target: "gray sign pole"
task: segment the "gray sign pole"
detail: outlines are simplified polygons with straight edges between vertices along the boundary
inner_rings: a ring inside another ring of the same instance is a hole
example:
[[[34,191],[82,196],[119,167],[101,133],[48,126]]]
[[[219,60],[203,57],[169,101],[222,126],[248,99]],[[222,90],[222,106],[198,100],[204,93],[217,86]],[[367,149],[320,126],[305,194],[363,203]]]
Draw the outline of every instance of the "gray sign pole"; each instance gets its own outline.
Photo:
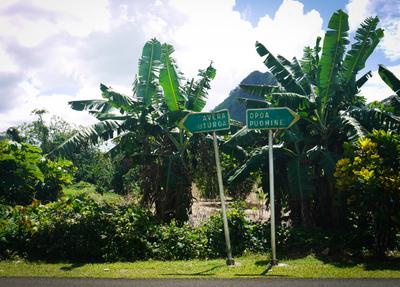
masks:
[[[273,130],[280,129],[288,129],[301,118],[299,115],[287,107],[276,107],[274,108],[252,109],[246,109],[246,125],[248,129],[269,129],[269,174],[270,190],[271,234],[271,244],[272,254],[271,265],[277,265],[278,263],[276,256],[275,223],[275,207],[274,184],[273,152]]]
[[[269,172],[270,194],[270,201],[271,223],[271,240],[272,256],[271,265],[277,265],[276,252],[275,230],[275,209],[274,188],[274,179],[273,158],[273,130],[269,130]]]
[[[225,238],[226,243],[227,259],[227,265],[234,265],[235,263],[232,256],[230,238],[227,219],[226,210],[224,191],[223,186],[221,169],[220,162],[219,153],[216,135],[215,131],[213,131],[213,139],[215,158],[216,162],[217,172],[218,181],[221,204],[223,218],[223,222]]]

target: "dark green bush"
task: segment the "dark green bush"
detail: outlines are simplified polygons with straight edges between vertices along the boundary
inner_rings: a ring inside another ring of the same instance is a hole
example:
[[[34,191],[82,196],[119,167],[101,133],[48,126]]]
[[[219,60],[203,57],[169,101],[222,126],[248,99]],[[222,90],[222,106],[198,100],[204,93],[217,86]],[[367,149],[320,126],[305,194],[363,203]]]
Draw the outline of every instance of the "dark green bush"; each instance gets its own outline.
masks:
[[[90,261],[130,261],[147,259],[176,260],[199,258],[205,258],[226,257],[225,242],[222,219],[220,215],[213,216],[200,227],[192,227],[186,224],[179,226],[174,220],[168,225],[161,225],[156,222],[153,215],[147,210],[132,204],[123,205],[99,203],[84,195],[78,195],[71,197],[65,197],[55,202],[44,205],[37,201],[31,205],[14,207],[0,206],[0,257],[6,258],[15,255],[29,259],[52,260]],[[256,252],[266,252],[270,250],[270,228],[268,223],[256,223],[249,221],[246,217],[242,206],[236,204],[228,210],[228,216],[233,256],[241,256],[245,251]],[[281,249],[288,242],[288,229],[282,228],[277,231],[278,245]]]
[[[78,153],[72,155],[71,157],[77,170],[74,176],[76,182],[85,181],[93,184],[96,186],[96,190],[101,193],[108,191],[112,188],[112,182],[115,168],[109,155],[101,152],[98,148],[94,147],[86,147]]]
[[[17,251],[18,255],[34,259],[53,259],[99,261],[132,260],[150,258],[152,245],[151,240],[156,240],[155,231],[155,224],[149,212],[133,205],[120,206],[100,205],[88,197],[83,196],[69,197],[43,206],[38,202],[26,207],[16,207],[8,217],[2,234],[0,250],[4,252],[3,256]]]
[[[182,260],[194,258],[202,258],[207,257],[210,252],[208,248],[208,240],[204,232],[199,228],[190,227],[187,223],[179,227],[175,221],[173,221],[168,225],[162,226],[158,241],[153,251],[154,253],[154,258],[165,260]]]
[[[50,160],[44,157],[40,149],[29,144],[6,140],[0,141],[0,202],[11,205],[26,205],[31,203],[33,199],[41,200],[46,202],[56,200],[59,196],[62,189],[63,185],[71,182],[74,167],[70,161],[62,160]]]
[[[232,208],[228,209],[227,214],[232,250],[232,254],[235,256],[243,254],[244,251],[250,247],[249,245],[253,228],[253,224],[246,218],[242,204],[237,204]],[[219,214],[211,217],[202,227],[206,237],[208,238],[208,243],[212,257],[222,257],[226,255],[225,241],[222,216]]]

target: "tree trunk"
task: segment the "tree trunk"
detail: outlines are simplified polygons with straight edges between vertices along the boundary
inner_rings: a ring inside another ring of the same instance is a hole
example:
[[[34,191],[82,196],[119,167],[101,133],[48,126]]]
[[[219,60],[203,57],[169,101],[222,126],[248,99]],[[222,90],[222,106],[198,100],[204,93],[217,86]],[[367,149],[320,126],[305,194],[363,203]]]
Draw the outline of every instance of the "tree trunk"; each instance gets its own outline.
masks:
[[[167,163],[167,167],[163,169],[164,173],[163,178],[164,178],[163,183],[159,188],[157,197],[155,202],[156,216],[161,222],[165,222],[167,223],[174,219],[180,224],[185,223],[189,218],[190,213],[191,215],[192,199],[193,199],[191,190],[192,182],[192,178],[188,171],[187,171],[180,160],[171,160],[173,162]]]

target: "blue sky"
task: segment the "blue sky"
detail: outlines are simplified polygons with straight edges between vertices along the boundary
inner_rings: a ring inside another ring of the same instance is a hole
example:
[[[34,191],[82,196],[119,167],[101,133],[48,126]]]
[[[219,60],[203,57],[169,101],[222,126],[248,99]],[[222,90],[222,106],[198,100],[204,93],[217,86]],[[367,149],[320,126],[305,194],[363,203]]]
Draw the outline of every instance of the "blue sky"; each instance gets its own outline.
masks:
[[[368,62],[365,71],[371,70],[374,76],[370,79],[361,92],[369,101],[383,99],[392,93],[376,74],[377,64],[384,64],[400,77],[400,0],[394,0],[197,0],[71,0],[67,1],[47,0],[0,0],[0,131],[33,119],[30,113],[33,109],[43,108],[75,124],[88,125],[95,120],[83,112],[72,111],[66,103],[71,100],[100,98],[99,84],[103,83],[126,94],[131,94],[131,85],[134,79],[141,49],[146,41],[154,37],[175,47],[174,55],[181,70],[188,77],[196,76],[198,70],[207,66],[212,60],[217,70],[217,76],[213,82],[206,108],[210,109],[222,101],[243,78],[254,70],[267,71],[254,49],[254,41],[260,41],[274,53],[289,57],[301,57],[304,45],[314,45],[316,37],[324,35],[330,17],[335,10],[341,9],[348,13],[352,37],[356,28],[366,17],[379,15],[381,27],[385,29],[385,37]]]
[[[274,15],[282,3],[282,0],[237,0],[235,5],[235,9],[245,15],[251,21],[253,25],[257,24],[258,20],[266,14],[270,15]],[[333,12],[340,8],[344,9],[344,8],[349,1],[341,0],[328,1],[324,0],[302,0],[301,3],[304,4],[304,11],[307,12],[311,11],[313,9],[318,10],[324,20],[329,19]],[[324,21],[323,26],[325,30],[328,22],[328,21]]]
[[[267,14],[270,15],[274,15],[281,5],[283,0],[237,0],[235,4],[235,9],[240,12],[243,16],[251,22],[253,26],[257,25],[260,18]],[[345,0],[326,1],[316,0],[299,0],[304,6],[304,12],[306,13],[314,9],[319,12],[319,13],[323,19],[323,29],[326,30],[330,17],[336,10],[341,9],[346,10],[346,5],[350,2]],[[361,72],[366,72],[370,70],[376,70],[377,64],[394,65],[400,65],[400,59],[394,60],[386,57],[382,49],[377,49],[367,63],[366,68]],[[396,5],[394,1],[388,1],[392,8],[391,14],[395,13],[397,9],[397,15],[389,15],[394,18],[398,18],[400,13],[399,0]],[[388,11],[376,9],[375,11],[371,11],[369,16],[379,16],[382,18],[388,17]],[[351,33],[350,36],[353,37],[355,33]]]

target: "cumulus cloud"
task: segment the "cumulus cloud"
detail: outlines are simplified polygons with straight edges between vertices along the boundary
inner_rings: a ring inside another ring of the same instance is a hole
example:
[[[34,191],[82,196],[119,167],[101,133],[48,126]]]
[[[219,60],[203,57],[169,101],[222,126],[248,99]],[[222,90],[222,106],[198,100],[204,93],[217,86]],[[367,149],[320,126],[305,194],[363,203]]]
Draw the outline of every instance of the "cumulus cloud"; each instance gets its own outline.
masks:
[[[304,45],[313,45],[316,37],[322,34],[322,20],[318,12],[314,10],[304,13],[303,4],[294,0],[284,0],[275,15],[265,15],[255,27],[235,9],[235,0],[213,0],[194,1],[176,0],[162,1],[158,0],[68,1],[33,0],[27,1],[6,0],[0,2],[0,79],[5,85],[0,86],[0,130],[28,119],[28,114],[35,108],[44,108],[76,123],[89,123],[88,117],[85,113],[72,111],[66,104],[70,100],[94,98],[99,97],[98,86],[100,82],[104,83],[129,94],[143,44],[148,39],[156,37],[165,42],[173,44],[176,50],[174,54],[182,71],[189,77],[195,76],[199,68],[205,68],[212,60],[217,70],[217,77],[213,82],[207,108],[211,108],[227,97],[229,93],[247,74],[256,69],[266,70],[253,46],[256,40],[263,43],[274,52],[288,57],[301,56]]]
[[[378,73],[378,71],[374,71],[373,73],[372,71],[372,76],[362,88],[361,90],[361,94],[365,97],[367,98],[368,102],[376,101],[380,101],[391,95],[395,94],[394,93],[383,81],[380,77]],[[396,65],[394,66],[388,66],[387,68],[395,74],[395,75],[400,76],[400,65]]]
[[[212,90],[206,108],[210,108],[220,103],[239,82],[248,74],[255,69],[266,70],[261,58],[257,54],[254,47],[256,41],[262,42],[273,52],[289,57],[300,56],[304,46],[314,44],[317,36],[322,34],[322,19],[317,11],[313,10],[307,13],[303,12],[303,4],[293,0],[284,0],[275,15],[265,15],[255,27],[238,12],[234,10],[235,1],[230,0],[210,1],[212,0],[198,1],[171,0],[171,9],[178,11],[177,15],[180,23],[170,26],[158,36],[173,43],[176,49],[176,57],[182,70],[190,75],[194,75],[198,69],[206,66],[211,59],[217,69],[217,75],[212,84]]]
[[[365,19],[370,16],[369,12],[368,7],[370,0],[350,0],[346,7],[349,14],[349,23],[350,29],[351,31],[355,31],[364,20]]]
[[[3,37],[16,37],[22,45],[30,47],[36,46],[49,37],[61,32],[66,32],[73,36],[84,37],[94,31],[107,31],[110,24],[110,16],[107,8],[107,4],[106,0],[91,0],[83,1],[77,0],[63,1],[41,0],[32,0],[30,1],[10,1],[2,7],[0,14],[0,35]]]
[[[387,58],[392,61],[400,60],[400,1],[396,0],[350,0],[346,7],[349,13],[350,30],[354,31],[358,28],[360,23],[367,17],[372,16],[377,16],[381,19],[380,25],[385,31],[385,35],[379,47],[384,53]]]
[[[304,46],[315,46],[315,41],[317,36],[323,36],[322,26],[323,20],[320,15],[316,10],[312,10],[305,14],[304,13],[304,5],[298,1],[284,0],[282,4],[276,13],[274,19],[267,15],[260,19],[257,28],[257,32],[263,38],[260,38],[261,42],[265,43],[273,53],[277,53],[290,58],[294,56],[301,57]]]

